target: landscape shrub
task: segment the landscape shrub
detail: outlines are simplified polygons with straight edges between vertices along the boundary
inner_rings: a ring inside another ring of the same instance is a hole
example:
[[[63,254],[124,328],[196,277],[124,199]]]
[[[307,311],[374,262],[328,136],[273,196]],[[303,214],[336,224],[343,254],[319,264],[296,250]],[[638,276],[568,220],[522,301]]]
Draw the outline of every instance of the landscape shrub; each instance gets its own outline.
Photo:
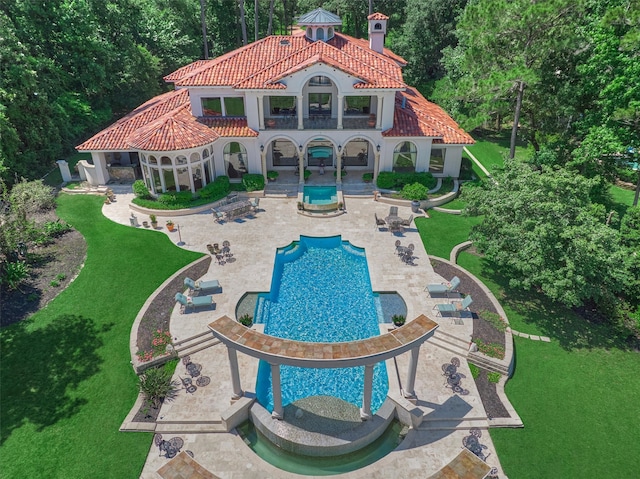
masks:
[[[151,198],[151,196],[150,192],[144,182],[144,181],[140,180],[136,180],[132,185],[133,191],[137,198],[147,199]]]
[[[24,280],[26,280],[29,275],[29,267],[25,261],[18,261],[16,262],[6,262],[3,269],[0,272],[0,284],[6,284],[9,290],[16,290]]]
[[[149,368],[139,378],[139,386],[140,390],[148,401],[155,407],[159,407],[163,399],[170,398],[174,396],[178,385],[177,381],[171,381],[172,375],[164,368]]]
[[[380,172],[377,179],[376,185],[382,189],[401,190],[406,185],[418,183],[426,187],[428,190],[434,188],[437,183],[437,181],[432,174],[427,172],[417,173],[382,172]]]
[[[428,195],[428,191],[427,187],[419,183],[412,183],[404,186],[401,192],[401,195],[404,199],[416,201],[426,199]]]
[[[617,176],[620,181],[631,183],[636,183],[638,180],[638,172],[630,168],[617,168]]]
[[[181,192],[176,192],[164,193],[158,196],[158,201],[159,203],[170,206],[180,206],[188,208],[193,198],[193,194],[189,191],[185,191]]]
[[[245,187],[247,192],[263,190],[265,186],[264,176],[260,174],[246,174],[242,176],[242,181]]]
[[[198,195],[203,199],[209,199],[214,201],[223,197],[227,195],[230,190],[230,185],[228,176],[218,176],[215,180],[199,190]]]
[[[468,363],[469,368],[472,376],[474,380],[478,378],[480,373],[480,371],[479,367],[472,363]]]

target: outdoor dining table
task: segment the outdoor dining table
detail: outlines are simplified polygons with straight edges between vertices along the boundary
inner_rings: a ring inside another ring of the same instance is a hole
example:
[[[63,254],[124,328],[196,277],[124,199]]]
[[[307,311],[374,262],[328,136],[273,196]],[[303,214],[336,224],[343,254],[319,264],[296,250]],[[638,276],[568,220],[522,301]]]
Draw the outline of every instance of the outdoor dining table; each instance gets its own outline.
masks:
[[[391,230],[396,229],[401,229],[403,220],[400,216],[394,215],[390,215],[385,218],[385,220]]]
[[[252,203],[248,200],[237,200],[239,201],[234,201],[218,207],[214,208],[214,212],[223,214],[226,216],[232,216],[234,211],[239,210],[243,208],[250,208]]]

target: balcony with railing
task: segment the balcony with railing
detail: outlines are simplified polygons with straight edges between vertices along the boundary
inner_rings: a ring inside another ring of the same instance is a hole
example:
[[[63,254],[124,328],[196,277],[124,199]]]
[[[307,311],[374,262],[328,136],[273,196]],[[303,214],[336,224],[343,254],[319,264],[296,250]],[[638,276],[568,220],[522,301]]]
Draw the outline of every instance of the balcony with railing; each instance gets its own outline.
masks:
[[[336,130],[338,127],[338,120],[327,115],[311,115],[303,120],[303,129],[308,130]],[[344,116],[342,122],[343,129],[348,130],[371,130],[376,128],[376,116],[372,114],[368,116]],[[298,129],[298,118],[294,115],[289,116],[275,116],[265,119],[265,130],[294,130]]]

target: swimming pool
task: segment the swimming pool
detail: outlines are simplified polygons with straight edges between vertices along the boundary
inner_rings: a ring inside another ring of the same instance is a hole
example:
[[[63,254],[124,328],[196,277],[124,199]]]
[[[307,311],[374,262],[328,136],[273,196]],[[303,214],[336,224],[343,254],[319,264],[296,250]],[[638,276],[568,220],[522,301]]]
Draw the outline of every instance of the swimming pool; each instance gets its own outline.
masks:
[[[305,186],[303,200],[305,204],[312,205],[328,205],[337,203],[337,190],[336,186]]]
[[[299,241],[277,251],[270,293],[260,294],[254,315],[255,323],[264,323],[266,334],[278,337],[308,342],[338,342],[359,340],[379,335],[379,313],[372,291],[366,257],[364,250],[353,246],[339,236],[327,238],[315,238],[302,236]],[[364,367],[333,369],[300,368],[283,365],[280,369],[281,375],[283,406],[309,396],[320,395],[334,396],[361,407],[364,382]],[[256,389],[258,401],[269,411],[273,410],[270,367],[268,363],[260,361]],[[376,411],[384,402],[388,389],[388,379],[384,363],[379,363],[374,368],[372,411]]]

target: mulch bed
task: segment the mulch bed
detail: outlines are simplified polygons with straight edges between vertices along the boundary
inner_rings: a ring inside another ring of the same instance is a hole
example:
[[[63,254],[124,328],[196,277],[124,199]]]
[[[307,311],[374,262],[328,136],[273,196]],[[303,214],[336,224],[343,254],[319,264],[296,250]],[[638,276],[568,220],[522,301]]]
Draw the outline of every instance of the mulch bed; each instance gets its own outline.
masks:
[[[152,349],[153,332],[159,329],[163,331],[169,331],[170,320],[171,314],[176,303],[174,295],[178,292],[184,292],[184,278],[189,277],[196,280],[203,276],[208,271],[211,261],[210,255],[208,258],[192,266],[176,277],[156,296],[149,306],[142,319],[139,326],[137,336],[137,344],[138,350],[148,351]]]
[[[476,282],[461,270],[447,263],[440,261],[436,258],[430,257],[435,272],[445,278],[450,279],[454,276],[458,276],[461,281],[459,291],[465,295],[471,295],[473,299],[471,308],[474,312],[472,340],[479,339],[486,343],[491,343],[505,346],[505,334],[497,330],[492,324],[481,317],[483,311],[488,311],[497,315],[497,311],[487,295]],[[478,377],[475,382],[484,407],[489,417],[497,418],[510,416],[496,392],[496,384],[488,381],[486,370],[481,369]]]
[[[71,281],[77,276],[86,258],[87,245],[83,236],[76,230],[72,230],[55,239],[47,245],[29,248],[26,259],[30,269],[29,277],[16,291],[9,291],[0,285],[0,326],[4,327],[18,322],[27,318],[44,307],[68,286]],[[53,221],[57,219],[55,212],[51,211],[39,218],[39,221]]]

